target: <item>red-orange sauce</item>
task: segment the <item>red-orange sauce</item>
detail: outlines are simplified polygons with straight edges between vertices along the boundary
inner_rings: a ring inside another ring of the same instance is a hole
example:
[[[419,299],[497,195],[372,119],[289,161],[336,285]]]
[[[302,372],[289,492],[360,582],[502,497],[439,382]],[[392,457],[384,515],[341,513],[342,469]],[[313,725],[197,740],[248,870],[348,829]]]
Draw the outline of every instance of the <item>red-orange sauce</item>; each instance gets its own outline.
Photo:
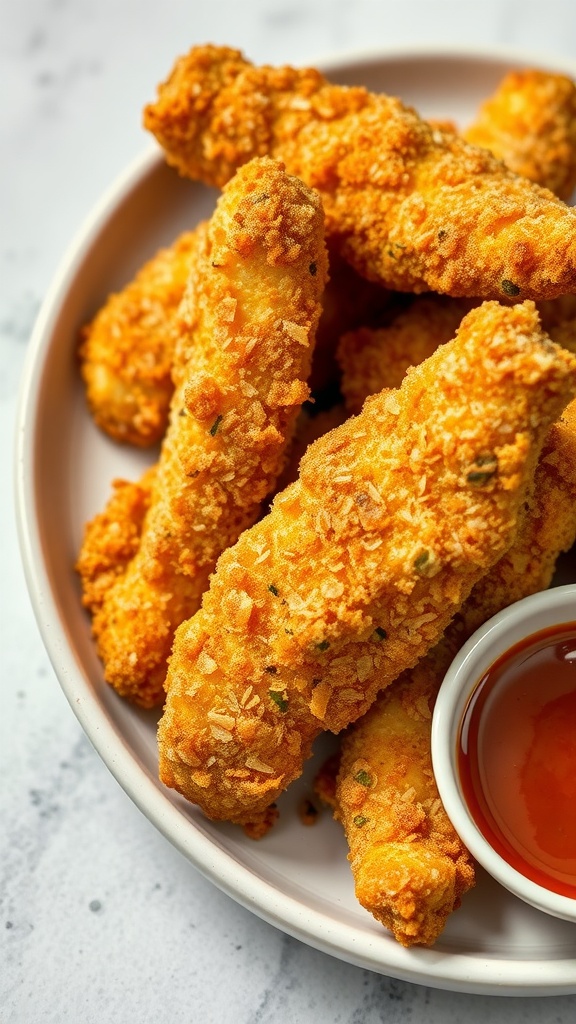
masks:
[[[457,753],[459,775],[466,802],[479,829],[497,852],[526,877],[559,894],[576,898],[576,621],[537,632],[511,648],[493,664],[476,686],[463,716]]]

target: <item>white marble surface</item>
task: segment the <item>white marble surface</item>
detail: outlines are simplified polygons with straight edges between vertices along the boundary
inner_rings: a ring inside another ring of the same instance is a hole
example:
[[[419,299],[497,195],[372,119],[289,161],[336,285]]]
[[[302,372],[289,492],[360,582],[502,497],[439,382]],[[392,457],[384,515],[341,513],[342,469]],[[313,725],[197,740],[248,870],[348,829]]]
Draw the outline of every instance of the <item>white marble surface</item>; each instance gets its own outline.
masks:
[[[299,63],[349,48],[433,42],[472,44],[504,43],[576,59],[576,6],[571,1],[483,0],[482,4],[420,0],[319,0],[313,5],[297,0],[226,0],[0,0],[0,145],[2,176],[0,228],[0,413],[2,480],[0,495],[1,592],[0,639],[2,654],[0,924],[0,1019],[3,1024],[46,1022],[171,1022],[263,1024],[299,1022],[369,1024],[426,1020],[430,1024],[477,1023],[488,1016],[514,1024],[548,1021],[566,1024],[574,1019],[576,996],[508,999],[447,993],[392,980],[343,964],[284,935],[240,907],[202,878],[154,829],[126,797],[91,748],[60,691],[37,632],[20,567],[11,495],[13,425],[22,363],[35,314],[64,249],[89,208],[113,178],[148,142],[140,127],[140,109],[176,56],[195,42],[212,41],[240,46],[256,61]]]

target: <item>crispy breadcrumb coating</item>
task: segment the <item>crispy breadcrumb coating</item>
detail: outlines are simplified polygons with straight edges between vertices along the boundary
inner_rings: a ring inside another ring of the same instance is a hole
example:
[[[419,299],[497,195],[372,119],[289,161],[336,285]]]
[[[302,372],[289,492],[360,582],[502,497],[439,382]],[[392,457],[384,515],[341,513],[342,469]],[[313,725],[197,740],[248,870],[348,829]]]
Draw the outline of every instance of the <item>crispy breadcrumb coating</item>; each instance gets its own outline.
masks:
[[[502,81],[494,94],[482,106],[475,122],[463,132],[464,137],[469,143],[489,150],[515,172],[551,190],[561,199],[568,201],[576,184],[576,85],[568,77],[534,69],[510,72]]]
[[[312,741],[322,728],[338,731],[365,712],[381,690],[433,646],[474,585],[514,540],[518,513],[547,429],[565,406],[576,385],[576,359],[542,334],[532,302],[509,308],[488,302],[465,317],[456,339],[408,373],[400,390],[380,393],[365,404],[362,412],[312,445],[301,463],[299,480],[276,497],[271,512],[222,554],[199,612],[177,631],[166,682],[167,702],[159,730],[161,779],[204,809],[208,816],[242,823],[254,821],[301,770]]]
[[[347,417],[346,412],[342,404],[337,404],[331,408],[312,415],[306,410],[302,410],[297,421],[293,439],[289,452],[286,464],[276,483],[276,492],[280,491],[298,479],[300,462],[310,445],[315,441],[344,422]]]
[[[302,182],[286,174],[281,165],[265,157],[247,164],[227,186],[202,240],[179,318],[180,331],[174,365],[175,385],[170,422],[162,448],[138,550],[105,598],[92,621],[107,680],[122,694],[145,707],[163,700],[163,683],[174,630],[181,621],[195,612],[219,554],[258,516],[261,501],[270,492],[281,469],[300,403],[309,396],[306,381],[327,267],[321,201]]]
[[[81,550],[76,565],[82,584],[82,603],[93,614],[100,608],[106,595],[118,578],[123,573],[138,550],[145,516],[150,504],[155,467],[150,467],[138,483],[119,479],[112,481],[112,493],[103,512],[97,514],[85,527]]]
[[[549,586],[559,554],[572,546],[576,537],[576,401],[572,401],[548,433],[514,543],[494,567],[476,585],[435,649],[381,694],[366,716],[348,730],[342,739],[340,768],[326,767],[316,789],[330,800],[330,776],[338,772],[336,790],[330,802],[345,829],[357,896],[362,905],[391,930],[401,945],[433,944],[474,879],[473,864],[444,811],[432,771],[430,740],[431,714],[439,686],[456,652],[480,625],[507,605]]]
[[[377,328],[362,327],[343,335],[338,344],[336,355],[341,371],[341,387],[347,411],[352,414],[358,413],[367,397],[385,388],[399,387],[408,368],[421,362],[452,337],[463,316],[471,308],[470,300],[458,300],[432,294],[418,297],[386,326]],[[574,352],[576,344],[576,296],[566,296],[538,305],[542,324],[555,342]]]
[[[81,367],[89,408],[98,426],[116,440],[144,447],[158,442],[164,435],[173,388],[171,372],[176,336],[175,316],[183,296],[197,244],[197,232],[183,233],[171,247],[160,250],[123,290],[110,296],[90,324],[83,328],[80,351]]]
[[[347,411],[354,414],[359,412],[367,396],[377,393],[385,387],[399,388],[408,368],[421,362],[432,354],[438,346],[450,340],[470,306],[465,300],[459,300],[433,295],[417,297],[407,309],[399,313],[388,326],[373,329],[364,327],[346,333],[339,340],[336,356],[342,373],[341,386]]]
[[[328,236],[333,236],[342,255],[363,275],[398,291],[432,291],[466,297],[552,298],[576,290],[576,214],[548,191],[511,172],[486,150],[471,146],[454,132],[432,126],[395,98],[370,93],[366,88],[331,85],[314,69],[254,67],[235,49],[201,45],[177,61],[167,81],[159,87],[158,98],[144,110],[144,123],[165,150],[167,160],[185,175],[221,186],[245,160],[266,152],[283,160],[289,170],[320,191],[326,212]]]
[[[421,362],[432,354],[438,346],[449,341],[463,317],[471,308],[471,300],[459,300],[432,294],[418,297],[386,326],[377,328],[362,327],[344,334],[339,340],[336,355],[341,371],[341,387],[347,411],[352,414],[358,413],[367,397],[385,388],[398,388],[408,368]],[[576,296],[566,296],[538,305],[542,324],[555,342],[574,352],[576,339]]]
[[[442,931],[451,912],[459,906],[462,896],[474,883],[474,866],[445,812],[433,776],[430,748],[431,692],[438,681],[432,673],[434,658],[432,653],[412,671],[407,672],[382,695],[364,717],[342,739],[340,770],[336,786],[336,816],[342,821],[350,849],[349,855],[358,901],[390,930],[402,945],[432,945]]]

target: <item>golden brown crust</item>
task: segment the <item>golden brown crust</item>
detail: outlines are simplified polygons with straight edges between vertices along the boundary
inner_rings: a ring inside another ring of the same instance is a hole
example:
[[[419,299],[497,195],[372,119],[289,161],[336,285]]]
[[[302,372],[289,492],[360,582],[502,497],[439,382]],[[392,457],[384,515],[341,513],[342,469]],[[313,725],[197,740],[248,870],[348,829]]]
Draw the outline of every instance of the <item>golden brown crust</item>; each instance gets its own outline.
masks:
[[[471,146],[456,134],[430,125],[396,99],[357,88],[331,85],[313,69],[254,67],[237,51],[207,45],[196,48],[177,62],[168,80],[159,88],[158,99],[144,110],[145,126],[156,135],[170,162],[186,175],[220,185],[249,157],[266,152],[285,161],[287,168],[321,193],[327,217],[327,234],[334,237],[342,254],[363,275],[400,291],[433,291],[466,297],[550,298],[576,290],[576,214],[548,191],[510,172],[486,150]]]
[[[421,362],[452,337],[463,316],[476,304],[474,300],[461,300],[431,294],[415,297],[408,307],[399,311],[386,326],[376,328],[362,327],[346,333],[339,339],[336,356],[341,372],[341,387],[347,411],[352,414],[358,413],[367,397],[385,388],[398,388],[408,368]],[[554,341],[572,351],[576,351],[576,296],[564,296],[537,305],[543,327]]]
[[[263,158],[244,167],[225,190],[203,239],[182,308],[174,367],[175,386],[170,423],[163,445],[139,549],[98,610],[93,625],[107,680],[123,695],[146,707],[162,701],[167,658],[176,626],[196,610],[217,558],[258,515],[260,505],[281,471],[299,405],[308,396],[307,378],[326,270],[322,209],[317,196],[274,161]]]
[[[503,80],[494,94],[482,106],[475,122],[463,133],[466,141],[489,150],[513,171],[549,189],[564,201],[569,199],[576,184],[576,85],[569,77],[533,69],[510,72]]]
[[[150,503],[150,497],[155,466],[146,471],[138,483],[117,479],[112,482],[112,493],[103,512],[99,513],[86,525],[81,549],[76,566],[82,582],[82,603],[93,615],[101,605],[106,595],[138,550],[144,519]]]
[[[173,387],[171,373],[177,329],[174,320],[184,292],[196,246],[196,232],[186,232],[179,237],[173,245],[158,252],[125,288],[110,297],[92,321],[83,330],[80,350],[81,366],[89,407],[98,426],[116,440],[139,446],[149,446],[159,441],[165,432]]]
[[[427,670],[418,668],[405,674],[384,693],[368,713],[343,738],[336,792],[336,815],[343,823],[350,849],[349,854],[358,901],[390,930],[402,945],[433,945],[450,915],[459,906],[462,896],[474,883],[473,863],[447,816],[439,797],[432,770],[430,738],[433,699],[439,681],[434,675],[430,656],[423,661]]]
[[[339,340],[336,356],[342,373],[341,386],[348,413],[358,413],[367,397],[386,388],[396,388],[400,386],[408,368],[421,362],[432,354],[438,346],[450,340],[470,306],[467,302],[435,295],[419,296],[387,326],[373,329],[364,327],[345,333]]]
[[[487,302],[464,319],[457,338],[408,374],[399,392],[383,392],[366,403],[362,412],[312,445],[302,461],[299,480],[275,498],[271,512],[222,555],[200,611],[177,631],[167,682],[167,703],[159,731],[161,777],[213,817],[252,822],[300,771],[314,737],[323,727],[337,732],[368,709],[376,694],[434,645],[472,587],[513,541],[519,510],[547,429],[566,403],[575,386],[575,359],[540,333],[533,303],[509,308]]]
[[[343,405],[339,403],[331,408],[312,415],[306,410],[302,410],[297,420],[294,434],[285,466],[277,481],[275,491],[279,492],[298,479],[300,463],[310,445],[315,441],[344,422],[347,417]]]

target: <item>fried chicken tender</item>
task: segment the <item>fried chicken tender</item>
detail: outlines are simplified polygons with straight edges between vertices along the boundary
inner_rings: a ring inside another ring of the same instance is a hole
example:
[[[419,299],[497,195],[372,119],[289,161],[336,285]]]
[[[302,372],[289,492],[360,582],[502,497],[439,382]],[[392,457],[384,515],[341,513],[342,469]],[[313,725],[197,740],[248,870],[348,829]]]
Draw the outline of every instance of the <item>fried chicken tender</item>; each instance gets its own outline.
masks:
[[[360,412],[366,397],[381,391],[384,387],[395,388],[400,386],[408,368],[421,362],[432,354],[438,346],[450,340],[470,306],[469,302],[432,295],[417,297],[407,309],[398,314],[391,324],[378,328],[363,327],[343,334],[339,341],[336,356],[342,373],[341,386],[347,411],[353,414]]]
[[[350,858],[358,901],[391,931],[402,945],[433,945],[466,891],[474,884],[474,864],[451,824],[441,802],[432,769],[430,739],[432,712],[438,689],[454,655],[478,627],[507,605],[549,586],[559,554],[572,546],[576,537],[576,401],[572,402],[548,433],[535,474],[529,500],[521,518],[517,537],[509,550],[475,587],[436,648],[380,695],[367,714],[344,734],[334,795],[325,778],[335,774],[334,768],[325,770],[320,781],[320,791],[330,801],[343,824],[350,849]]]
[[[548,191],[512,173],[486,150],[471,146],[454,132],[432,126],[395,98],[370,93],[366,88],[331,85],[314,69],[254,67],[234,49],[201,45],[177,61],[168,79],[159,88],[157,100],[144,109],[144,125],[156,136],[168,159],[182,174],[221,186],[243,162],[256,154],[268,153],[285,161],[287,168],[321,193],[327,217],[327,234],[334,238],[342,255],[364,276],[398,291],[447,293],[459,297],[551,298],[576,290],[576,214]]]
[[[116,440],[143,447],[159,442],[165,433],[173,387],[171,371],[177,332],[174,320],[182,298],[198,243],[196,231],[182,233],[172,246],[159,251],[123,290],[110,296],[92,322],[83,328],[80,352],[81,366],[89,408],[98,426]]]
[[[576,359],[542,334],[532,302],[509,308],[487,302],[466,317],[456,338],[407,374],[400,390],[380,393],[364,404],[363,411],[312,445],[301,463],[299,480],[276,497],[269,514],[222,554],[199,612],[177,630],[166,683],[167,701],[159,728],[160,778],[202,807],[209,817],[252,823],[301,770],[314,738],[323,728],[337,732],[364,713],[381,690],[432,648],[474,584],[513,542],[518,513],[547,429],[565,406],[576,385]]]
[[[336,786],[336,816],[342,821],[350,849],[349,854],[358,901],[393,933],[402,945],[432,945],[443,929],[450,914],[459,906],[462,896],[475,882],[474,866],[443,808],[433,776],[430,749],[431,700],[442,678],[442,671],[434,672],[436,656],[435,651],[386,690],[364,717],[344,736],[341,749],[341,763]]]
[[[162,701],[167,660],[176,626],[195,612],[219,554],[258,516],[261,502],[271,490],[281,469],[300,404],[308,395],[307,378],[327,266],[320,199],[273,160],[264,157],[244,166],[226,188],[202,240],[179,318],[180,330],[174,366],[175,386],[169,427],[161,451],[138,549],[96,610],[92,626],[108,681],[124,696],[147,708]]]
[[[576,84],[566,76],[533,69],[510,72],[503,80],[494,94],[482,105],[477,120],[462,133],[469,143],[489,150],[515,172],[549,189],[561,199],[568,201],[576,185]]]

